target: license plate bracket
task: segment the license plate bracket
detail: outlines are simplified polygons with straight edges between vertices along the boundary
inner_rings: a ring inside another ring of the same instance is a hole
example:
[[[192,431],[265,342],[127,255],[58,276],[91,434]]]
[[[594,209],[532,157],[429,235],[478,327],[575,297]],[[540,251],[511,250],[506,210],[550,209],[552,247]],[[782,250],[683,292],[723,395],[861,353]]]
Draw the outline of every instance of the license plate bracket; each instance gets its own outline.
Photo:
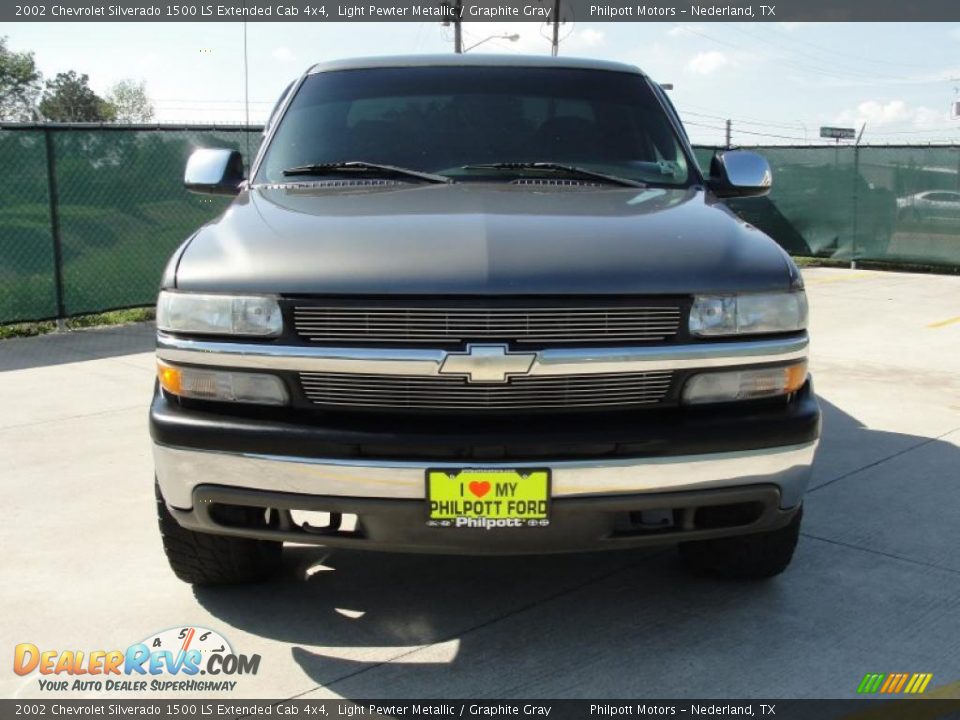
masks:
[[[432,527],[493,529],[498,528],[535,528],[548,526],[550,521],[551,471],[546,468],[491,469],[490,468],[433,468],[426,471],[426,495],[427,525]]]

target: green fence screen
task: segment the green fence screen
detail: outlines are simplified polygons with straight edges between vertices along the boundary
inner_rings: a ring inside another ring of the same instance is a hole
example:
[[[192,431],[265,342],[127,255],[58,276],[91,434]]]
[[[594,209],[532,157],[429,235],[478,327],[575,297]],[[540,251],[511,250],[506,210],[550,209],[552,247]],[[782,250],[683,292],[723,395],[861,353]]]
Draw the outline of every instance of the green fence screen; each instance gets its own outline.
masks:
[[[29,318],[54,317],[57,312],[55,285],[54,243],[51,230],[46,157],[44,132],[27,130],[15,132],[0,131],[0,253],[0,322]]]
[[[182,171],[188,156],[195,147],[232,147],[242,150],[246,159],[260,144],[259,128],[120,128],[4,126],[0,130],[0,278],[0,323],[43,319],[149,304],[154,301],[161,270],[172,251],[199,225],[223,211],[228,200],[191,195],[182,189]],[[771,161],[775,187],[767,197],[731,201],[730,206],[745,219],[765,231],[792,254],[852,259],[872,259],[960,268],[960,146],[859,147],[842,146],[790,147],[755,147]],[[713,148],[697,148],[698,162],[707,169]],[[56,250],[55,233],[59,233],[59,258]]]
[[[766,232],[793,255],[828,257],[846,260],[878,260],[896,263],[913,263],[960,268],[960,146],[823,146],[781,147],[753,147],[769,160],[773,173],[773,188],[766,197],[729,201],[730,207],[746,220]],[[697,148],[698,162],[707,169],[713,148]]]
[[[0,128],[0,230],[0,323],[51,318],[147,304],[155,300],[160,274],[169,255],[193,230],[225,209],[229,200],[186,193],[181,183],[188,154],[196,147],[232,147],[249,156],[248,148],[255,153],[261,138],[259,130],[198,128],[180,129],[103,129],[52,127],[45,129]],[[59,225],[62,308],[58,308],[57,262],[54,238],[54,226]],[[50,169],[56,182],[50,184]],[[57,195],[51,204],[51,191]]]

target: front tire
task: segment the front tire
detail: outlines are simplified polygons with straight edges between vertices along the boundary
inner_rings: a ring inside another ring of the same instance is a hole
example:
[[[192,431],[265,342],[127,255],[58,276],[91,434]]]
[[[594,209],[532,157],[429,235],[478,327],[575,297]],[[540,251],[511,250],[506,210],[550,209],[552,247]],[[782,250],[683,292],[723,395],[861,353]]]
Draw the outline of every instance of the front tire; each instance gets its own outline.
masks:
[[[279,568],[282,555],[282,543],[194,532],[179,525],[168,509],[157,485],[155,485],[156,505],[159,527],[164,550],[171,569],[180,580],[196,585],[218,585],[259,582],[270,578]]]
[[[799,537],[802,515],[802,506],[785,527],[771,531],[711,540],[682,543],[678,546],[681,559],[686,567],[695,574],[737,579],[763,579],[773,577],[783,572],[791,562]]]

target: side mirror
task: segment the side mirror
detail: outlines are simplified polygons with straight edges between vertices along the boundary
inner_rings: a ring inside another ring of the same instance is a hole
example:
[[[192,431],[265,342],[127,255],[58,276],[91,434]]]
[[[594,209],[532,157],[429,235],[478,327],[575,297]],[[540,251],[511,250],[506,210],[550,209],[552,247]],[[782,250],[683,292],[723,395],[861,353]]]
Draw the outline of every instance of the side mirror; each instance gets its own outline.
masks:
[[[735,151],[719,151],[712,157],[708,185],[715,195],[722,198],[763,196],[768,193],[772,183],[772,174],[768,161],[762,156],[754,152],[737,150]]]
[[[231,195],[237,194],[244,179],[243,156],[236,150],[224,149],[202,148],[194,151],[188,159],[184,176],[184,186],[188,191],[200,194]]]

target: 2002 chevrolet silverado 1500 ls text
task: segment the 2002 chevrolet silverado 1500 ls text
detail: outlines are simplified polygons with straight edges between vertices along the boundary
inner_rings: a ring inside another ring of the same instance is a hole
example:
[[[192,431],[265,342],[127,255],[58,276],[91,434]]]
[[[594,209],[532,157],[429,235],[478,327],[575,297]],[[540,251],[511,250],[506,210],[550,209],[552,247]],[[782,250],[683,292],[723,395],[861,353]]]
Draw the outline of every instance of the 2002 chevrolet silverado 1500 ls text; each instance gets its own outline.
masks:
[[[276,571],[284,541],[394,551],[479,554],[564,552],[677,543],[684,562],[695,571],[750,578],[775,576],[789,564],[798,539],[804,493],[820,431],[820,414],[807,371],[807,306],[801,278],[791,259],[771,239],[730,213],[723,198],[764,194],[772,181],[766,161],[750,151],[717,152],[705,177],[695,162],[685,131],[664,90],[634,67],[604,62],[549,58],[451,56],[383,58],[328,63],[313,67],[287,89],[274,111],[247,177],[238,151],[197,149],[186,167],[188,190],[236,196],[224,214],[200,229],[175,252],[163,276],[157,311],[158,381],[150,412],[161,535],[170,564],[179,579],[200,584],[259,580]]]

